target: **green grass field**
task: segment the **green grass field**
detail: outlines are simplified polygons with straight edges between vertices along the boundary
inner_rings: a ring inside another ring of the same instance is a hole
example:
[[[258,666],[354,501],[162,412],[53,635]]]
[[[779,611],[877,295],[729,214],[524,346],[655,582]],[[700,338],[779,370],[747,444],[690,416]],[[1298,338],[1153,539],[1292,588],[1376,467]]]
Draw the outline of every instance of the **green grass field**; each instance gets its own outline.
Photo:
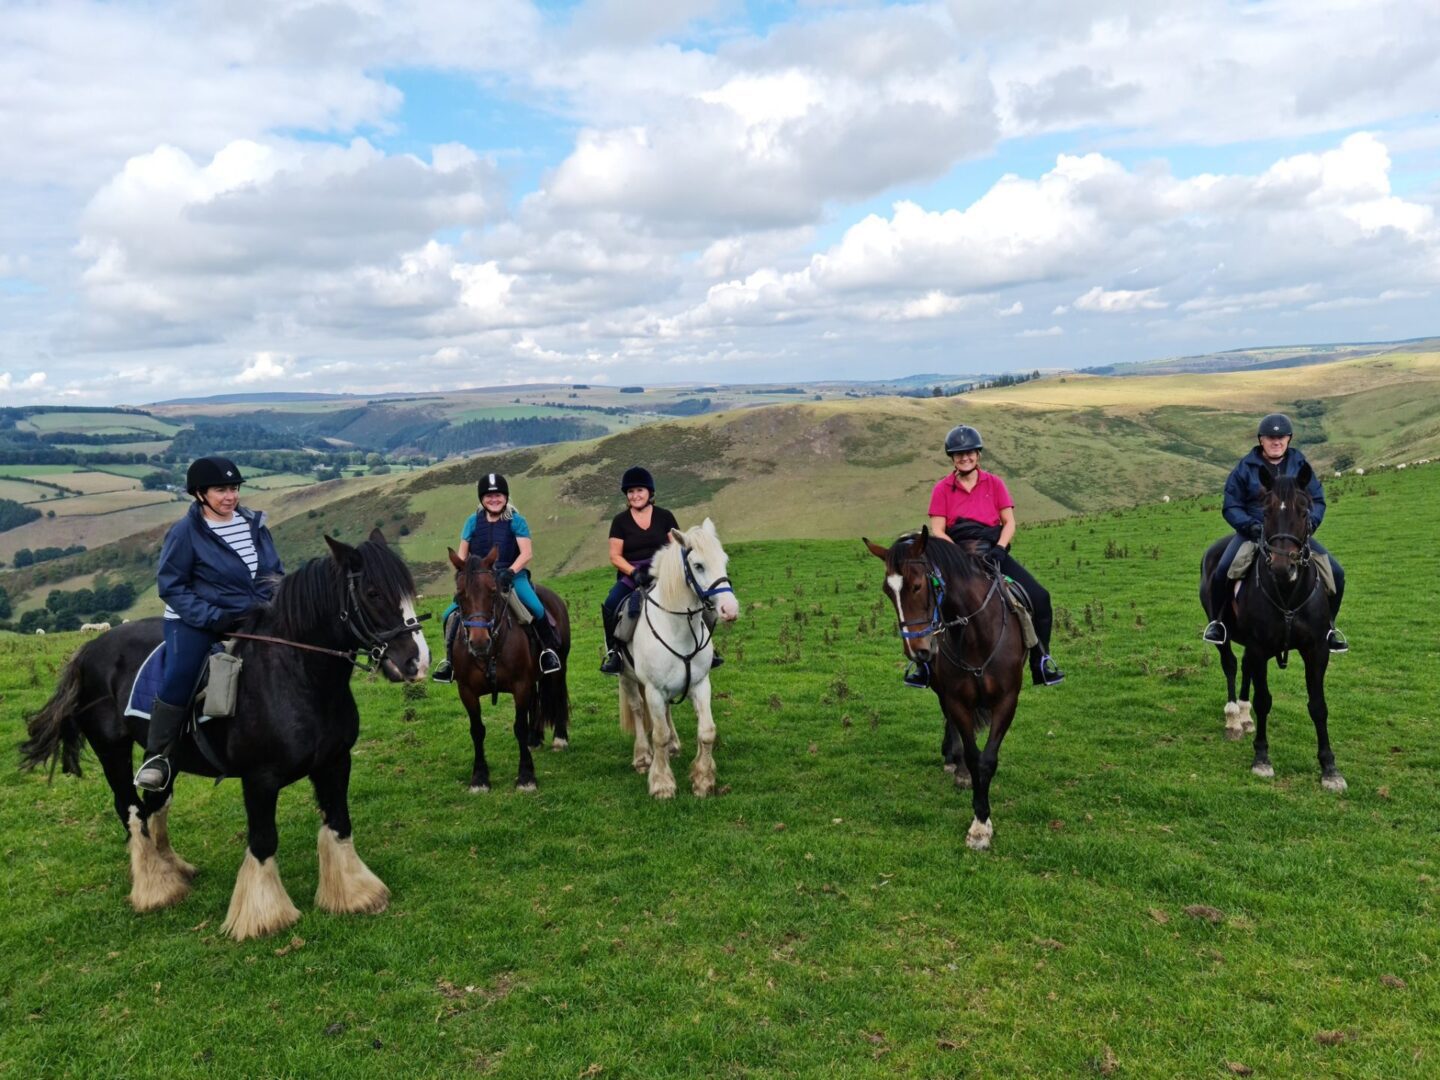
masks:
[[[58,411],[51,413],[37,413],[17,422],[17,429],[44,433],[59,432],[73,432],[85,434],[119,434],[131,432],[155,432],[171,435],[177,430],[175,426],[154,417],[123,412],[74,412]]]
[[[14,464],[12,465],[0,465],[0,477],[53,477],[84,470],[83,466],[62,464],[52,465],[34,465]]]
[[[1273,676],[1272,782],[1250,776],[1250,744],[1222,741],[1219,663],[1198,639],[1197,565],[1203,543],[1224,531],[1214,501],[1180,501],[1022,529],[1015,552],[1053,590],[1065,686],[1024,692],[994,786],[995,849],[981,856],[964,848],[970,801],[939,768],[940,721],[933,696],[900,686],[900,651],[876,563],[857,535],[890,539],[906,520],[855,520],[856,540],[732,544],[741,621],[721,634],[729,664],[715,676],[720,797],[698,802],[683,781],[673,804],[650,801],[615,721],[615,686],[596,673],[602,571],[555,580],[579,626],[572,662],[573,749],[539,757],[539,793],[515,795],[508,701],[487,711],[494,794],[466,794],[471,748],[453,688],[356,682],[363,720],[352,789],[357,848],[395,893],[380,917],[333,917],[314,910],[316,812],[305,784],[282,795],[280,868],[303,919],[282,937],[235,946],[217,933],[244,847],[239,786],[184,780],[170,824],[177,849],[202,869],[191,898],[169,912],[131,914],[122,834],[92,759],[85,779],[0,773],[0,841],[8,866],[0,902],[0,1071],[21,1075],[428,1076],[582,1077],[809,1076],[1433,1077],[1440,1068],[1440,959],[1436,677],[1440,616],[1428,599],[1440,502],[1433,468],[1334,481],[1324,535],[1351,575],[1343,623],[1354,645],[1328,677],[1332,738],[1348,794],[1321,791],[1299,664]],[[14,745],[78,636],[0,640],[3,736]],[[693,711],[681,705],[677,719],[687,765],[694,748]]]

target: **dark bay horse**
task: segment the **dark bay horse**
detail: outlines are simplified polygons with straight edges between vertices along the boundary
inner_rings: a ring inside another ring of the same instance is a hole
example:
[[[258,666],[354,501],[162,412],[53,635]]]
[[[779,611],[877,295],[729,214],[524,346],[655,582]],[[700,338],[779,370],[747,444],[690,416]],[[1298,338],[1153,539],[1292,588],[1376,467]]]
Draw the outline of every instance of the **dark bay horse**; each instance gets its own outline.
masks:
[[[994,833],[988,791],[998,767],[999,750],[1017,709],[1027,652],[1018,617],[1010,610],[1001,575],[992,564],[923,528],[917,533],[902,535],[889,550],[866,539],[866,547],[887,566],[883,591],[895,606],[906,657],[930,665],[930,687],[939,699],[946,726],[944,749],[947,759],[953,756],[955,739],[960,741],[963,764],[956,764],[956,787],[971,786],[974,817],[965,840],[973,850],[988,850]],[[976,733],[990,729],[983,752],[978,748]]]
[[[1309,543],[1311,501],[1306,490],[1312,474],[1307,463],[1295,477],[1272,478],[1262,469],[1260,482],[1266,490],[1263,528],[1258,551],[1238,593],[1221,612],[1211,612],[1208,583],[1230,537],[1213,543],[1202,560],[1201,599],[1209,617],[1225,622],[1230,638],[1244,647],[1242,696],[1252,686],[1255,731],[1252,773],[1267,778],[1275,776],[1268,754],[1267,722],[1273,700],[1268,685],[1268,662],[1274,657],[1283,668],[1291,651],[1299,652],[1304,662],[1308,710],[1316,731],[1322,786],[1329,791],[1345,792],[1347,783],[1335,764],[1328,736],[1328,708],[1323,684],[1329,661],[1327,635],[1330,625],[1329,603]],[[1218,647],[1227,683],[1227,734],[1232,733],[1248,711],[1236,697],[1236,661],[1229,641]]]
[[[494,703],[500,692],[512,694],[514,705],[514,733],[519,749],[519,767],[515,787],[522,791],[534,791],[537,784],[531,748],[541,746],[546,724],[554,729],[552,748],[560,751],[568,746],[569,699],[566,681],[570,646],[569,612],[563,600],[549,588],[535,584],[535,592],[555,623],[562,666],[558,672],[542,676],[529,631],[516,620],[507,596],[498,586],[494,568],[499,550],[494,547],[482,558],[472,553],[465,561],[451,548],[448,555],[455,570],[455,597],[462,623],[451,649],[455,683],[469,718],[474,755],[469,791],[478,793],[490,790],[489,770],[484,751],[486,730],[482,719],[481,698],[488,694]]]
[[[222,929],[238,941],[290,927],[300,916],[279,878],[276,809],[280,788],[309,776],[321,811],[317,906],[332,912],[382,912],[390,891],[355,853],[348,800],[352,748],[358,736],[359,715],[349,683],[357,650],[365,653],[390,682],[424,679],[430,658],[414,609],[415,588],[408,569],[377,529],[357,548],[326,537],[332,555],[311,560],[279,582],[271,603],[253,612],[235,636],[243,668],[234,718],[206,721],[204,737],[228,774],[241,781],[248,823],[247,849]],[[21,747],[23,769],[59,762],[65,772],[79,776],[82,740],[88,740],[113,791],[115,811],[127,832],[133,885],[129,901],[138,912],[176,904],[188,894],[195,869],[170,847],[167,819],[173,788],[138,795],[132,783],[134,744],[145,745],[148,720],[124,715],[132,684],[144,660],[164,637],[161,618],[126,623],[82,646],[69,661],[49,702],[27,720],[29,738]],[[222,774],[187,733],[173,758],[178,771],[213,777]]]

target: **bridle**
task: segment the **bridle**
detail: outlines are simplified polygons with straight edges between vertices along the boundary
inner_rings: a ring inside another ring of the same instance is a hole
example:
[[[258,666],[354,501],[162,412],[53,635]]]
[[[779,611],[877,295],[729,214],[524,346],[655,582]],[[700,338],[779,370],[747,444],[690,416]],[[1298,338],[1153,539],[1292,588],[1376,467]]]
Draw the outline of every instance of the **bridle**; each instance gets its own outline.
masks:
[[[498,618],[494,617],[495,602],[492,598],[490,612],[462,612],[461,627],[468,629],[483,629],[491,631],[491,635],[484,649],[478,652],[472,649],[467,635],[466,649],[478,658],[491,657],[495,651],[505,623],[503,615]],[[500,587],[498,577],[493,567],[480,566],[474,572],[467,568],[463,573],[466,577],[472,573],[487,574],[496,580],[494,597],[499,598],[504,595],[504,590]],[[457,601],[464,599],[457,595]]]
[[[943,611],[946,589],[944,578],[927,559],[913,557],[900,561],[899,566],[917,565],[924,566],[933,601],[929,615],[918,619],[899,619],[899,634],[904,642],[929,636],[937,636],[939,650],[953,666],[977,679],[981,678],[1003,644],[1009,620],[1003,604],[1001,609],[1002,619],[1000,632],[990,653],[978,667],[966,663],[948,648],[946,631],[958,630],[962,636],[966,628],[983,613],[1000,590],[1002,576],[997,569],[991,576],[990,585],[983,600],[974,611],[945,619]],[[903,616],[903,609],[897,605],[897,614]]]
[[[685,580],[687,585],[701,602],[699,607],[675,611],[663,607],[654,597],[654,589],[644,591],[644,616],[652,636],[670,653],[685,664],[685,682],[678,694],[670,700],[670,704],[676,704],[685,699],[689,692],[692,681],[691,662],[713,639],[713,632],[703,618],[699,625],[704,628],[703,636],[696,628],[694,617],[715,608],[715,597],[724,593],[734,594],[729,577],[724,575],[716,579],[707,587],[701,585],[690,563],[691,549],[682,545],[680,551]],[[667,614],[685,618],[692,637],[693,648],[688,654],[678,651],[665,640],[654,626],[649,610],[652,606]]]
[[[723,576],[714,580],[708,588],[701,586],[693,571],[690,561],[691,549],[681,546],[681,556],[686,582],[702,603],[705,608],[715,608],[714,597],[722,593],[734,594],[729,577]]]

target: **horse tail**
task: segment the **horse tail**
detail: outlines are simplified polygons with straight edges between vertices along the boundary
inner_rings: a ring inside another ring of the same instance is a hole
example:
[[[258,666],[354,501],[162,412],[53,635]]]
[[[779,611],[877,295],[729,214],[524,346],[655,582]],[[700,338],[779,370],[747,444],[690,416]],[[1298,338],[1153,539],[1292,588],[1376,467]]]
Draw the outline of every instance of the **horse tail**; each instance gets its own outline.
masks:
[[[626,693],[624,686],[619,686],[619,717],[620,727],[623,733],[634,736],[635,731],[635,719],[630,706],[630,695]]]
[[[977,704],[973,710],[972,719],[974,733],[989,731],[992,721],[992,712],[988,705]]]
[[[20,745],[20,768],[29,771],[49,762],[49,777],[53,779],[55,765],[59,761],[65,774],[82,776],[80,761],[83,737],[76,722],[77,708],[83,679],[81,661],[84,650],[80,649],[68,662],[63,670],[53,697],[38,711],[25,719],[29,738]]]

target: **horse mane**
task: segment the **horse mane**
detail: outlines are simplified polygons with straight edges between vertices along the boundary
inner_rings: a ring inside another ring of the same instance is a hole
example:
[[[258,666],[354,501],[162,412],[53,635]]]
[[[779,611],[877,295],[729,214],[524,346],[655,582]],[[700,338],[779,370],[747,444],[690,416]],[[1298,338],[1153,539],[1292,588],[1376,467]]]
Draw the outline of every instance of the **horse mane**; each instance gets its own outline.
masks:
[[[271,602],[265,609],[271,629],[282,635],[301,635],[313,630],[318,623],[338,617],[345,603],[346,571],[332,555],[310,558],[293,572],[280,579]],[[379,589],[386,603],[398,606],[403,600],[416,596],[413,578],[405,563],[387,544],[367,540],[353,549],[361,559],[361,575],[367,586]]]
[[[988,577],[990,573],[983,560],[971,554],[960,545],[932,536],[925,543],[925,556],[935,568],[945,576],[960,578]],[[893,573],[900,572],[906,553],[919,539],[919,532],[913,531],[901,535],[890,549],[886,567]]]
[[[671,538],[654,556],[652,565],[656,582],[656,598],[663,606],[673,610],[687,609],[690,605],[689,587],[685,577],[680,545]],[[718,538],[702,527],[681,532],[686,545],[703,563],[714,563],[726,557]]]

